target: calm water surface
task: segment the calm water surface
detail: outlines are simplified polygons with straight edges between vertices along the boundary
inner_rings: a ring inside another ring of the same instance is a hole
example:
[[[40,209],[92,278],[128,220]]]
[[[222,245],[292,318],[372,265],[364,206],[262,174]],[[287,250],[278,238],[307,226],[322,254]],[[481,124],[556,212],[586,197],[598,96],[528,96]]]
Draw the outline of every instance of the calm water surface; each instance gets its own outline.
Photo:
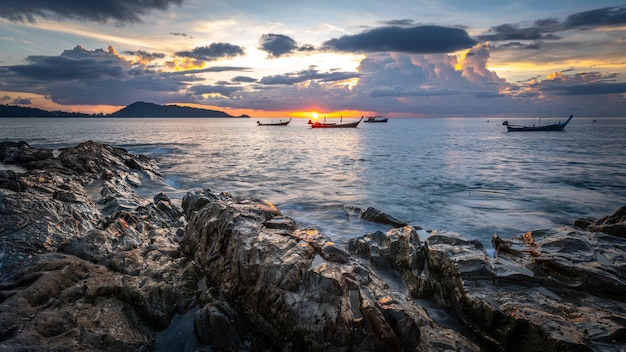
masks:
[[[209,188],[215,191],[261,198],[274,204],[286,215],[295,219],[300,227],[314,226],[337,241],[344,241],[382,227],[346,217],[344,206],[374,207],[415,226],[452,231],[480,240],[489,248],[492,233],[509,236],[535,229],[571,224],[575,218],[583,216],[601,217],[626,204],[626,119],[588,119],[575,117],[563,132],[507,133],[501,119],[392,119],[386,124],[361,124],[357,129],[310,129],[305,120],[293,120],[288,127],[258,127],[255,119],[1,119],[0,141],[25,141],[35,147],[56,148],[72,146],[87,140],[99,141],[153,157],[159,162],[166,184],[144,186],[141,191],[148,196],[164,190],[172,199],[180,200],[188,189]],[[511,122],[525,124],[537,121],[509,118]]]

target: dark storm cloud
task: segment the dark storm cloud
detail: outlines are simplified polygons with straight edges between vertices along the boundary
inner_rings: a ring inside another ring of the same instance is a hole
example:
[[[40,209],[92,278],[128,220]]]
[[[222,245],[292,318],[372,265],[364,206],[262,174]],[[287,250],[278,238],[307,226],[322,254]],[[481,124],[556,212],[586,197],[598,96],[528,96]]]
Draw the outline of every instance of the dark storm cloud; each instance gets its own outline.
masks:
[[[432,97],[441,96],[458,95],[462,93],[456,90],[452,90],[446,89],[442,90],[428,89],[409,89],[402,87],[393,87],[395,88],[376,89],[369,92],[369,96],[374,97]]]
[[[247,83],[252,83],[258,81],[255,78],[246,76],[237,76],[231,79],[232,82]]]
[[[360,77],[360,74],[353,72],[340,72],[320,73],[317,69],[310,68],[309,70],[305,70],[294,73],[290,73],[281,75],[275,75],[263,77],[259,82],[259,83],[267,85],[289,85],[311,80],[316,80],[322,82],[331,82]]]
[[[130,55],[134,55],[147,60],[152,61],[150,60],[160,59],[165,57],[165,54],[161,53],[149,53],[145,51],[141,50],[137,50],[139,51],[126,51],[123,53]]]
[[[193,94],[197,95],[210,94],[216,94],[228,97],[232,95],[241,90],[242,89],[238,87],[219,85],[198,85],[191,87],[188,91]]]
[[[532,40],[552,40],[561,38],[552,33],[562,31],[576,29],[591,29],[596,27],[617,26],[626,24],[626,6],[620,7],[612,7],[576,13],[569,16],[562,22],[553,18],[537,20],[533,26],[524,28],[511,24],[504,24],[497,26],[491,28],[488,34],[477,37],[484,41]]]
[[[626,6],[619,7],[613,7],[594,10],[582,12],[571,15],[564,21],[563,26],[568,29],[575,28],[595,27],[602,26],[617,26],[626,24]]]
[[[111,21],[121,23],[141,22],[141,16],[154,10],[165,11],[172,5],[181,5],[184,0],[116,0],[96,1],[56,0],[1,0],[0,5],[0,17],[17,22],[35,22],[36,18],[73,19],[101,22]]]
[[[250,71],[251,69],[247,67],[231,66],[217,66],[213,67],[209,67],[200,69],[186,70],[182,71],[170,72],[169,74],[173,76],[192,76],[203,73],[226,72],[232,71],[236,71],[241,72]]]
[[[27,98],[21,98],[17,97],[13,102],[13,104],[22,105],[30,105],[32,104],[32,100]]]
[[[186,57],[204,61],[214,61],[219,59],[233,57],[244,54],[244,50],[241,46],[234,45],[227,43],[213,43],[209,46],[197,47],[190,51],[184,51],[176,52],[175,55],[181,57]]]
[[[25,59],[29,64],[10,66],[6,68],[20,77],[41,80],[54,80],[61,81],[81,79],[99,79],[107,77],[114,78],[121,78],[127,76],[127,71],[131,69],[130,65],[111,52],[100,49],[93,51],[89,51],[79,46],[71,50],[66,50],[59,56],[30,56]]]
[[[406,28],[395,26],[389,26],[372,29],[356,35],[348,35],[326,41],[324,44],[325,49],[347,52],[382,52],[387,51],[419,54],[436,53],[447,53],[463,49],[469,48],[476,44],[476,41],[469,37],[466,31],[461,29],[433,26],[421,26]]]
[[[268,53],[270,57],[277,58],[297,51],[301,52],[314,51],[315,49],[313,45],[307,44],[299,46],[295,40],[288,36],[280,34],[273,34],[271,33],[262,35],[259,40],[259,44],[258,48]]]
[[[133,63],[118,55],[113,48],[90,50],[78,46],[73,49],[64,51],[60,56],[31,56],[26,59],[28,64],[0,67],[0,82],[10,82],[11,91],[24,92],[42,95],[59,104],[76,105],[124,105],[150,97],[154,102],[169,96],[175,96],[187,86],[189,82],[201,79],[193,75],[181,76],[174,74],[156,72],[144,65]]]
[[[542,41],[534,42],[531,44],[525,44],[521,42],[516,41],[514,42],[510,42],[503,44],[499,45],[494,49],[502,49],[515,48],[533,50],[537,50],[541,48],[542,46]]]
[[[273,34],[263,34],[259,40],[259,49],[267,52],[273,57],[279,57],[283,55],[288,54],[296,50],[297,46],[296,41],[289,37],[285,35],[277,34]]]
[[[487,41],[519,40],[550,40],[561,39],[553,34],[546,33],[546,29],[541,27],[537,27],[520,28],[515,25],[508,24],[504,24],[492,28],[490,31],[495,34],[479,36],[479,39]]]
[[[386,26],[397,26],[404,27],[411,26],[415,25],[414,21],[409,19],[403,19],[401,20],[393,20],[385,21],[382,23]]]

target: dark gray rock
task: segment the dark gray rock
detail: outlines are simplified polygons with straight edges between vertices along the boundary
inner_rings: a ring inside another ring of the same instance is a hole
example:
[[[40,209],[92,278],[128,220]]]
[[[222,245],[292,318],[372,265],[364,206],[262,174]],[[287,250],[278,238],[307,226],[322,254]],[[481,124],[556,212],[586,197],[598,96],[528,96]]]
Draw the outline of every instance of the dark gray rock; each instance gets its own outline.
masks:
[[[360,208],[352,206],[346,206],[345,209],[348,214],[356,214],[360,218],[368,221],[382,224],[389,225],[393,227],[402,227],[407,225],[406,223],[399,220],[390,215],[372,207],[368,207],[365,211]]]
[[[189,194],[183,202],[185,206],[195,209],[186,228],[184,241],[209,282],[214,283],[220,294],[284,350],[334,351],[357,350],[451,350],[472,351],[480,349],[460,334],[436,324],[421,307],[402,294],[389,290],[385,283],[326,237],[314,229],[295,229],[291,226],[276,226],[274,219],[285,219],[278,210],[268,203],[248,199],[222,198],[204,192]],[[193,203],[193,198],[203,203],[202,208]]]
[[[0,350],[65,350],[146,351],[154,349],[154,334],[169,325],[173,316],[188,309],[195,302],[195,291],[190,288],[188,272],[193,265],[181,255],[176,233],[183,227],[181,213],[164,194],[157,195],[154,203],[137,196],[128,174],[149,179],[159,174],[153,163],[144,157],[135,157],[121,149],[89,142],[62,151],[58,158],[22,143],[0,143],[0,154],[5,161],[23,167],[26,171],[21,173],[3,172],[0,176],[0,310]],[[101,206],[104,198],[112,200],[116,207]]]
[[[458,234],[435,231],[422,243],[407,229],[403,234],[392,228],[387,234],[375,233],[350,241],[351,249],[378,265],[385,265],[399,271],[407,283],[413,297],[431,299],[449,311],[480,340],[484,349],[502,351],[626,351],[626,272],[625,268],[626,242],[622,238],[599,232],[588,232],[573,228],[533,231],[511,239],[503,239],[494,234],[495,257],[489,257],[480,242],[467,239]]]

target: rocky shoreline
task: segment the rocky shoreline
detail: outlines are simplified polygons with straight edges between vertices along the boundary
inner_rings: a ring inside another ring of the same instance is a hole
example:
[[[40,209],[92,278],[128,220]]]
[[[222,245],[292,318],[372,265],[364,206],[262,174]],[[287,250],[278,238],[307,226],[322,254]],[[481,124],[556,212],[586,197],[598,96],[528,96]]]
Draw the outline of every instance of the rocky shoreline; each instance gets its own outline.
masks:
[[[190,190],[179,208],[163,193],[146,200],[135,191],[145,182],[158,182],[160,175],[156,162],[144,156],[130,154],[126,150],[92,142],[57,151],[34,148],[23,142],[0,142],[0,162],[21,168],[20,172],[0,169],[0,351],[151,351],[155,350],[252,351],[626,351],[626,206],[602,219],[578,219],[569,227],[533,231],[507,240],[494,235],[495,256],[489,256],[481,244],[457,234],[434,231],[422,239],[415,228],[374,209],[347,209],[351,214],[358,213],[364,220],[389,224],[389,231],[367,234],[340,245],[315,229],[301,228],[268,202],[204,190]],[[393,273],[407,290],[397,290],[378,273]],[[434,307],[445,313],[445,319],[438,318]]]

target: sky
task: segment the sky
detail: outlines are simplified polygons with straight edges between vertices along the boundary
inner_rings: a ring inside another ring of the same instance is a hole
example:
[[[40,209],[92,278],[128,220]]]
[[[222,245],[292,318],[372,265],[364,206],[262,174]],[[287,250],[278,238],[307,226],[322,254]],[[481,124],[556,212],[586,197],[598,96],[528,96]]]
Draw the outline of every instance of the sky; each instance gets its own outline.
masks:
[[[164,0],[118,0],[96,1],[55,0],[1,0],[0,5],[0,103],[55,110],[108,114],[137,101],[200,107],[256,117],[311,117],[314,113],[330,117],[381,115],[392,117],[434,117],[537,116],[626,117],[626,4],[604,0],[530,0],[522,2],[447,0],[346,1]]]

